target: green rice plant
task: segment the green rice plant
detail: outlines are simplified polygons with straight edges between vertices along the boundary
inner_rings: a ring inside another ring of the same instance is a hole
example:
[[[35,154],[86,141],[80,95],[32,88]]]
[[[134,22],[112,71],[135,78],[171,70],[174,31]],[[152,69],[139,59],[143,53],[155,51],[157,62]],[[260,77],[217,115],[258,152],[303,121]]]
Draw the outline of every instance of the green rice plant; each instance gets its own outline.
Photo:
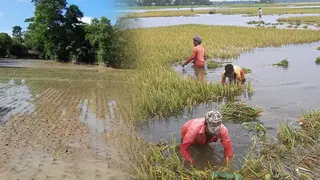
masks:
[[[299,141],[300,139],[303,135],[301,132],[289,126],[287,122],[285,125],[282,125],[282,123],[280,123],[280,127],[278,135],[278,138],[279,142],[285,145],[293,152],[294,149],[296,144],[296,141]]]
[[[242,68],[246,75],[247,74],[252,73],[252,70],[248,68]]]
[[[280,66],[286,68],[289,66],[289,61],[286,59],[283,60],[275,64],[271,64],[275,66]]]
[[[315,61],[315,62],[318,66],[320,63],[320,57],[317,57]]]
[[[317,46],[317,50],[320,50],[320,45],[318,48]]]
[[[257,119],[263,111],[263,109],[259,108],[253,108],[243,103],[237,103],[229,102],[221,106],[222,115],[225,122],[241,123],[245,122],[256,121]]]
[[[214,69],[218,68],[223,67],[222,63],[211,60],[211,62],[210,60],[207,64],[207,68],[210,69]]]

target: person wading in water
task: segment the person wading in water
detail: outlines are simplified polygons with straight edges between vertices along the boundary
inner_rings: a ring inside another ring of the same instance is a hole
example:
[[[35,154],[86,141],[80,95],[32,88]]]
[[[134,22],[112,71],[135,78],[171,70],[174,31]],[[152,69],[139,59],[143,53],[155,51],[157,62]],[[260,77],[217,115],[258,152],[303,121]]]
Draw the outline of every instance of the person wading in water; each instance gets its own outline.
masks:
[[[242,68],[238,66],[233,66],[232,64],[228,64],[225,66],[225,70],[222,73],[222,83],[223,85],[226,84],[226,79],[228,76],[230,84],[231,83],[233,83],[237,82],[239,84],[244,84],[246,80],[245,77],[245,73]]]
[[[202,38],[199,36],[195,36],[193,39],[193,43],[194,45],[191,56],[182,64],[182,68],[183,67],[188,64],[193,60],[194,60],[193,63],[194,63],[193,68],[194,68],[196,77],[202,82],[205,82],[205,75],[206,77],[205,70],[205,64],[206,56],[204,47],[201,45],[202,41]]]
[[[232,148],[232,144],[228,133],[228,129],[222,124],[222,115],[217,111],[210,111],[206,113],[204,118],[200,118],[192,119],[185,123],[182,128],[181,134],[182,140],[181,138],[182,143],[180,147],[180,153],[187,163],[194,165],[195,161],[192,158],[189,151],[189,147],[192,145],[204,145],[212,142],[216,142],[219,138],[224,150],[224,159],[227,166],[229,165],[229,161],[233,158]]]

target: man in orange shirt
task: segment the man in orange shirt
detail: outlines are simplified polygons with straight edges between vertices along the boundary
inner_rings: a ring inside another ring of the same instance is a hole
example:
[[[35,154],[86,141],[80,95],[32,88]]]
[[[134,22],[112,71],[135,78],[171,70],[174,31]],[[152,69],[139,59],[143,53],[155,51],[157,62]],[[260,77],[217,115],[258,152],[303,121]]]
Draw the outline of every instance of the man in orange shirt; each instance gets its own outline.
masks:
[[[204,82],[205,80],[205,61],[206,59],[205,50],[201,44],[202,42],[202,38],[199,36],[195,36],[193,39],[194,48],[193,48],[191,56],[182,64],[183,67],[189,63],[193,60],[194,60],[193,63],[194,63],[193,67],[195,71],[196,76],[200,81]]]
[[[222,115],[217,111],[210,111],[206,113],[205,118],[199,118],[190,120],[183,125],[181,134],[182,138],[182,143],[180,147],[180,153],[185,160],[191,164],[193,164],[196,162],[192,158],[189,151],[189,147],[194,144],[203,145],[212,142],[216,142],[219,138],[224,149],[224,154],[225,162],[228,167],[229,163],[229,160],[231,160],[233,156],[232,149],[232,144],[228,133],[228,129],[222,124]]]

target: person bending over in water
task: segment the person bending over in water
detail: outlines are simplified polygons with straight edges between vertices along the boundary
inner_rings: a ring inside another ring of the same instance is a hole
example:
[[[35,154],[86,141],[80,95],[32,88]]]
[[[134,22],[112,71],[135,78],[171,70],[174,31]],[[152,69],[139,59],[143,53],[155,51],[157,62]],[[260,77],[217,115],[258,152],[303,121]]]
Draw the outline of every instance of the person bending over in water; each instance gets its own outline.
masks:
[[[225,66],[225,70],[222,73],[222,82],[223,86],[226,82],[226,79],[228,76],[230,84],[231,83],[233,83],[237,82],[239,84],[244,84],[246,79],[245,78],[245,73],[242,69],[241,67],[235,65],[234,67],[232,64],[228,64]]]
[[[192,145],[202,145],[217,141],[219,138],[224,149],[224,159],[226,164],[228,165],[230,160],[231,160],[233,155],[232,150],[232,144],[228,133],[228,129],[222,124],[222,115],[217,111],[210,111],[206,113],[204,118],[200,118],[192,119],[187,122],[183,125],[181,134],[182,139],[182,143],[180,147],[180,153],[185,160],[190,164],[194,164],[196,162],[192,158],[189,151],[189,147]]]
[[[204,47],[201,45],[202,41],[202,38],[199,36],[195,36],[193,39],[193,43],[194,45],[191,56],[182,64],[182,68],[183,67],[188,64],[193,60],[194,60],[193,63],[194,63],[193,67],[195,71],[196,76],[200,81],[204,82],[205,80],[205,64],[206,56]]]

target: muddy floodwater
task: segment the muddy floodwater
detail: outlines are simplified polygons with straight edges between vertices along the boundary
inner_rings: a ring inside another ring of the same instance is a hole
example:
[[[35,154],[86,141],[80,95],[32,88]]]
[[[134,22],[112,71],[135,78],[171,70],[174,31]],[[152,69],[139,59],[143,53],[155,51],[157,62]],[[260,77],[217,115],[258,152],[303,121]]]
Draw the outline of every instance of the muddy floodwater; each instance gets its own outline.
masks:
[[[257,49],[252,52],[242,54],[237,60],[227,60],[241,67],[252,69],[252,74],[246,74],[247,81],[250,81],[255,93],[252,97],[240,96],[239,98],[252,106],[257,106],[262,107],[264,111],[259,119],[268,129],[269,136],[273,138],[276,136],[280,121],[283,123],[288,122],[297,125],[295,121],[297,117],[301,114],[301,110],[308,110],[320,108],[320,98],[319,94],[320,88],[320,72],[320,66],[315,63],[315,59],[320,55],[320,51],[315,49],[320,46],[320,42],[315,43],[295,45],[287,45],[279,47],[273,47]],[[147,127],[142,128],[141,133],[148,141],[151,137],[153,142],[158,142],[164,140],[171,142],[172,136],[179,144],[181,136],[181,128],[184,123],[190,119],[194,118],[203,117],[205,112],[210,109],[218,109],[219,105],[214,103],[207,105],[201,105],[194,108],[192,112],[185,111],[181,116],[154,122]],[[254,134],[244,129],[238,124],[234,124],[226,123],[233,145],[233,151],[235,158],[235,168],[240,168],[242,157],[246,155],[249,144]],[[223,163],[223,148],[219,141],[199,149],[194,149],[191,151],[198,162],[197,166],[201,168],[205,167],[208,159],[212,165],[218,165]],[[206,69],[206,77],[208,81],[215,82],[221,82],[221,74],[224,68],[219,68],[212,70]],[[175,71],[184,75],[194,76],[194,72],[191,63],[183,69],[181,66],[173,66]],[[286,70],[284,68],[270,65],[287,58],[289,62],[289,66]]]
[[[202,14],[189,17],[185,17],[181,16],[177,17],[157,17],[143,18],[131,19],[127,20],[129,28],[148,28],[155,27],[168,26],[188,24],[216,25],[229,25],[236,26],[255,27],[255,24],[247,24],[247,22],[254,21],[263,21],[266,23],[271,23],[270,25],[265,25],[265,27],[273,27],[272,23],[277,23],[278,18],[296,17],[307,16],[318,16],[318,14],[296,14],[274,15],[263,15],[260,20],[258,16],[235,15],[227,15],[217,14],[213,15],[207,14]],[[314,25],[307,25],[303,24],[298,27],[293,29],[303,29],[303,26],[308,26],[308,29],[316,30],[320,29]],[[276,28],[286,28],[290,24],[285,23],[282,25],[276,25]]]

